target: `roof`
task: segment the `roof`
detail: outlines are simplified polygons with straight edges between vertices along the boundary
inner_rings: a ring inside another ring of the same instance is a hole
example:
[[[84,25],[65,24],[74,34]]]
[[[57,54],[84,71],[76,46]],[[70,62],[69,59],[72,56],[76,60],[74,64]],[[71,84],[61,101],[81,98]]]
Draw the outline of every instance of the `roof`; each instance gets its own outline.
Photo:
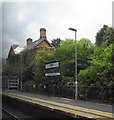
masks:
[[[39,38],[39,39],[33,42],[29,45],[24,46],[20,45],[17,45],[15,44],[11,46],[8,56],[9,58],[10,53],[13,53],[14,55],[21,54],[19,53],[24,52],[28,50],[32,50],[36,48],[41,42],[45,40],[49,45],[50,47],[54,48],[54,46],[45,38]]]
[[[14,44],[11,46],[13,50],[20,45]]]
[[[52,43],[48,43],[50,42],[45,38],[41,38],[37,40],[33,42],[31,42],[33,43],[25,47],[26,48],[22,51],[25,51],[35,49],[35,47],[37,47],[41,42],[45,40],[50,46],[50,47],[55,48],[50,44]]]
[[[11,45],[8,55],[9,58],[10,54],[14,54],[14,49],[18,47],[20,45],[14,44],[12,45]]]
[[[18,54],[23,51],[25,47],[21,45],[19,46],[14,49],[14,53],[17,54]]]

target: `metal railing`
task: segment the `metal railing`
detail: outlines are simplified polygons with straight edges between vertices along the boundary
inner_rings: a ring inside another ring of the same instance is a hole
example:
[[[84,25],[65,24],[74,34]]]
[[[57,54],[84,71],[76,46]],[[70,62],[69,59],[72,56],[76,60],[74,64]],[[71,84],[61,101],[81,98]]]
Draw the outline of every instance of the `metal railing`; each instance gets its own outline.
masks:
[[[78,86],[78,99],[83,100],[98,101],[109,103],[113,102],[112,101],[112,98],[113,90],[110,88],[103,86],[104,87],[88,86]],[[26,85],[23,85],[23,90],[24,92],[28,92],[40,94],[50,96],[58,96],[58,90],[56,85],[50,85],[49,87],[44,85],[35,85],[30,84]],[[73,99],[75,98],[75,91],[74,86],[60,86],[60,96],[58,97],[61,97]]]

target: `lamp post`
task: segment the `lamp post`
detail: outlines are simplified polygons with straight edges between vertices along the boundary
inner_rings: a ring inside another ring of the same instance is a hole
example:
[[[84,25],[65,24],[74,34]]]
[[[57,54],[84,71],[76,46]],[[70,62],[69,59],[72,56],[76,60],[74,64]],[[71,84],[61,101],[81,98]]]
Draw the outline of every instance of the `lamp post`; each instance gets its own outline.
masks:
[[[75,100],[79,99],[78,98],[78,88],[77,75],[77,50],[76,41],[77,37],[76,39],[76,34],[77,30],[73,28],[70,28],[68,29],[75,32]]]
[[[21,59],[20,64],[21,62],[20,68],[21,66],[21,70],[20,83],[20,91],[22,91],[22,53],[20,53]]]

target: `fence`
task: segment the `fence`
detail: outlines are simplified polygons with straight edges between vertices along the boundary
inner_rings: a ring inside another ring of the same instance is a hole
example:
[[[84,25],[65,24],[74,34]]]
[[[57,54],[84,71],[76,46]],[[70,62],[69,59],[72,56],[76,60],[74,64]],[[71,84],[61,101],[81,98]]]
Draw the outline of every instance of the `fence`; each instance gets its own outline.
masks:
[[[19,78],[16,76],[3,76],[2,79],[2,89],[7,90],[5,89],[10,90],[19,90]]]
[[[111,103],[112,101],[112,92],[113,92],[111,88],[105,87],[88,86],[87,87],[83,86],[78,86],[78,99],[86,100],[95,101],[99,101]],[[23,85],[23,91],[28,92],[30,92],[44,95],[51,96],[58,96],[58,90],[56,85],[51,85],[48,87],[49,86],[40,85],[36,86],[38,85],[34,85],[28,84],[30,85]],[[75,94],[74,91],[74,87],[72,86],[60,86],[60,96],[58,97],[62,97],[74,99]]]

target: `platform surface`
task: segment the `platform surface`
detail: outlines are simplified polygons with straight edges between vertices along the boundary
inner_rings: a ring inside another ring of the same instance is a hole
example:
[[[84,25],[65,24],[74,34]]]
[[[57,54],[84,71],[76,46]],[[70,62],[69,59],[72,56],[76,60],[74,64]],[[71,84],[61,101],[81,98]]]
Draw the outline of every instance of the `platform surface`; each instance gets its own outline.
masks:
[[[102,104],[98,103],[82,101],[78,100],[69,99],[65,98],[51,97],[46,96],[37,94],[29,93],[14,91],[3,91],[2,94],[7,96],[19,99],[27,102],[31,102],[33,104],[37,104],[41,106],[46,107],[52,110],[56,110],[57,111],[65,113],[63,114],[68,114],[73,117],[76,118],[74,117],[80,116],[88,118],[99,119],[99,120],[102,119],[106,119],[106,120],[110,119],[114,119],[113,106],[113,105]]]

